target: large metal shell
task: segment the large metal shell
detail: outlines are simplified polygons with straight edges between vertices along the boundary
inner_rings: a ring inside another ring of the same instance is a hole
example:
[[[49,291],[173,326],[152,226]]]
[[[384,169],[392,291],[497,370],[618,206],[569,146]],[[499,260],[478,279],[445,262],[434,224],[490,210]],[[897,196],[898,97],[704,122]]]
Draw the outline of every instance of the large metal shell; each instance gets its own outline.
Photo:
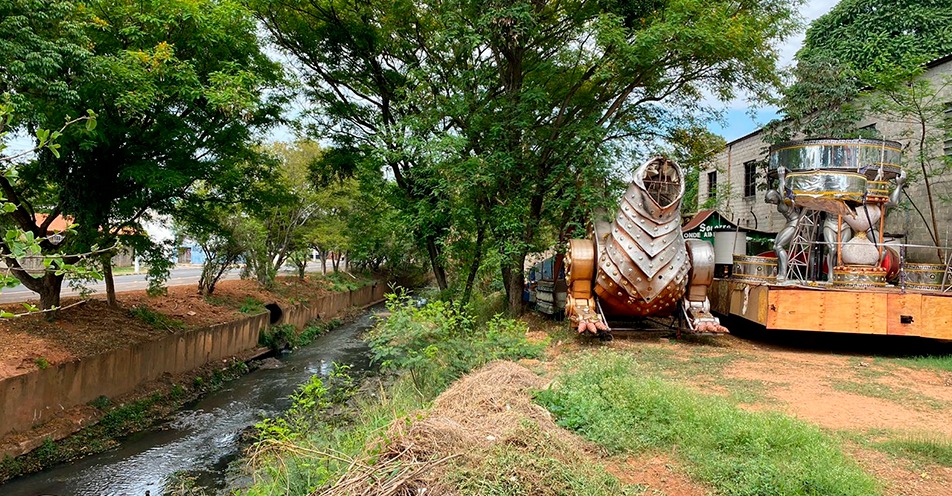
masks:
[[[683,173],[675,163],[661,157],[654,157],[636,170],[623,198],[618,212],[611,224],[595,222],[596,238],[599,261],[594,290],[601,300],[604,310],[611,314],[632,316],[665,315],[673,311],[684,294],[690,265],[680,227],[680,206],[684,191]]]
[[[873,178],[882,170],[884,179],[893,179],[900,171],[902,146],[897,142],[885,140],[857,139],[809,139],[778,144],[771,147],[769,157],[769,169],[771,174],[775,174],[778,166],[783,166],[787,171],[834,170],[855,172]]]

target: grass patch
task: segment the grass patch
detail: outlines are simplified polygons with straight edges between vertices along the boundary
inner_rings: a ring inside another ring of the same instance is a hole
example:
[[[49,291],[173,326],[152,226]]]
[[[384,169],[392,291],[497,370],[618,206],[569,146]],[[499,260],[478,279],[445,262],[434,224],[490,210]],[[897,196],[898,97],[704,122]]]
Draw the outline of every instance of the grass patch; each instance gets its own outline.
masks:
[[[185,328],[184,322],[178,320],[157,312],[145,306],[134,306],[128,310],[132,316],[144,322],[154,328],[163,330],[172,331],[181,330]]]
[[[644,347],[639,349],[634,366],[639,373],[664,377],[680,381],[703,384],[712,387],[723,388],[729,397],[736,402],[750,404],[772,402],[766,395],[767,387],[760,381],[725,377],[724,370],[743,356],[736,354],[729,354],[716,351],[708,354],[691,354],[686,359],[674,349],[655,347]]]
[[[267,311],[265,307],[263,302],[255,298],[251,297],[246,297],[240,304],[238,308],[238,312],[245,314],[258,314]]]
[[[940,465],[946,467],[952,467],[952,444],[949,440],[923,435],[894,439],[872,444],[874,448],[892,455],[910,459],[916,461]]]
[[[406,371],[424,398],[434,398],[452,382],[471,370],[497,359],[539,358],[547,344],[528,342],[525,337],[527,328],[524,322],[497,316],[480,325],[475,315],[442,301],[432,302],[419,309],[408,295],[388,295],[388,308],[392,315],[367,334],[372,358],[385,371]]]
[[[895,359],[894,362],[901,365],[913,368],[923,369],[947,372],[952,372],[952,355],[947,355],[943,356],[924,356],[909,358],[905,358]]]
[[[899,404],[915,406],[921,409],[938,410],[943,410],[947,406],[942,402],[914,392],[904,388],[898,388],[875,382],[862,382],[847,380],[833,380],[830,385],[836,390],[867,397],[882,399]]]
[[[653,450],[676,451],[691,477],[709,484],[721,493],[731,495],[871,495],[880,493],[879,485],[841,452],[838,443],[815,427],[778,413],[753,413],[740,410],[724,399],[702,395],[672,384],[637,373],[637,365],[631,358],[613,353],[604,352],[585,355],[571,365],[575,370],[562,376],[558,385],[538,393],[538,401],[555,414],[560,425],[576,431],[614,453],[638,454]]]

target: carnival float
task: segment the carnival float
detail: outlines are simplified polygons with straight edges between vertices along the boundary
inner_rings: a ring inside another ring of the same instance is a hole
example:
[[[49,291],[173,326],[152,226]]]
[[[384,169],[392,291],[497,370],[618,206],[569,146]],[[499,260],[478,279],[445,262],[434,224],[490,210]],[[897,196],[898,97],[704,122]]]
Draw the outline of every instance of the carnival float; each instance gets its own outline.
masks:
[[[898,204],[907,178],[901,164],[901,146],[893,141],[821,139],[790,142],[770,147],[767,182],[772,186],[764,197],[785,220],[768,253],[747,254],[742,232],[718,232],[712,243],[683,234],[680,211],[685,184],[683,172],[677,164],[663,157],[654,157],[635,170],[616,214],[594,219],[589,238],[570,240],[565,257],[565,314],[578,332],[608,338],[620,323],[648,317],[673,316],[680,330],[698,333],[728,332],[715,315],[731,318],[732,324],[765,331],[788,330],[917,336],[952,340],[952,273],[944,250],[932,247],[942,263],[918,263],[908,260],[908,248],[923,248],[902,243],[903,236],[886,233],[886,215]]]

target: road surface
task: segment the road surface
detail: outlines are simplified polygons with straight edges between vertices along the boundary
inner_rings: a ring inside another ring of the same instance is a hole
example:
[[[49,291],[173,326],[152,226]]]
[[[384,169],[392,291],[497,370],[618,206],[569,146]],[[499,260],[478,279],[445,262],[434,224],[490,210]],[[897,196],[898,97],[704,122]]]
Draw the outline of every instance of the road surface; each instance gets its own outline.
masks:
[[[167,286],[197,285],[201,272],[201,267],[177,267],[172,270],[170,279],[166,282]],[[136,274],[118,275],[114,277],[116,292],[143,290],[147,288],[148,284],[144,273]],[[0,303],[12,303],[38,300],[38,295],[20,284],[13,288],[4,288],[0,294]],[[95,294],[105,294],[105,288],[104,281],[95,281],[86,285]],[[65,297],[78,295],[78,292],[69,287],[67,280],[63,285],[61,296]],[[240,270],[236,268],[231,270],[223,276],[222,280],[239,278]]]

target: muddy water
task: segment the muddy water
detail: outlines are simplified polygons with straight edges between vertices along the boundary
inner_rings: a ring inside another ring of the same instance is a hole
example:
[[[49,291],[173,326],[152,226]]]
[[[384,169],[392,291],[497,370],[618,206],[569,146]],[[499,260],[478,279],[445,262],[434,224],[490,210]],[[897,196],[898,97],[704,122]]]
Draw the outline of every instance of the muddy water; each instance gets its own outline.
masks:
[[[238,456],[240,432],[265,417],[276,415],[289,406],[287,397],[314,374],[328,375],[335,363],[351,365],[353,371],[363,371],[369,367],[367,347],[359,338],[360,333],[373,324],[375,313],[383,310],[379,305],[355,320],[317,339],[307,347],[281,357],[284,367],[276,369],[260,369],[228,383],[224,388],[211,394],[182,410],[167,422],[153,430],[137,434],[123,440],[118,448],[39,473],[14,480],[0,487],[2,496],[71,495],[161,495],[173,474],[184,472],[196,477],[203,486],[221,489],[226,486],[225,466]]]

